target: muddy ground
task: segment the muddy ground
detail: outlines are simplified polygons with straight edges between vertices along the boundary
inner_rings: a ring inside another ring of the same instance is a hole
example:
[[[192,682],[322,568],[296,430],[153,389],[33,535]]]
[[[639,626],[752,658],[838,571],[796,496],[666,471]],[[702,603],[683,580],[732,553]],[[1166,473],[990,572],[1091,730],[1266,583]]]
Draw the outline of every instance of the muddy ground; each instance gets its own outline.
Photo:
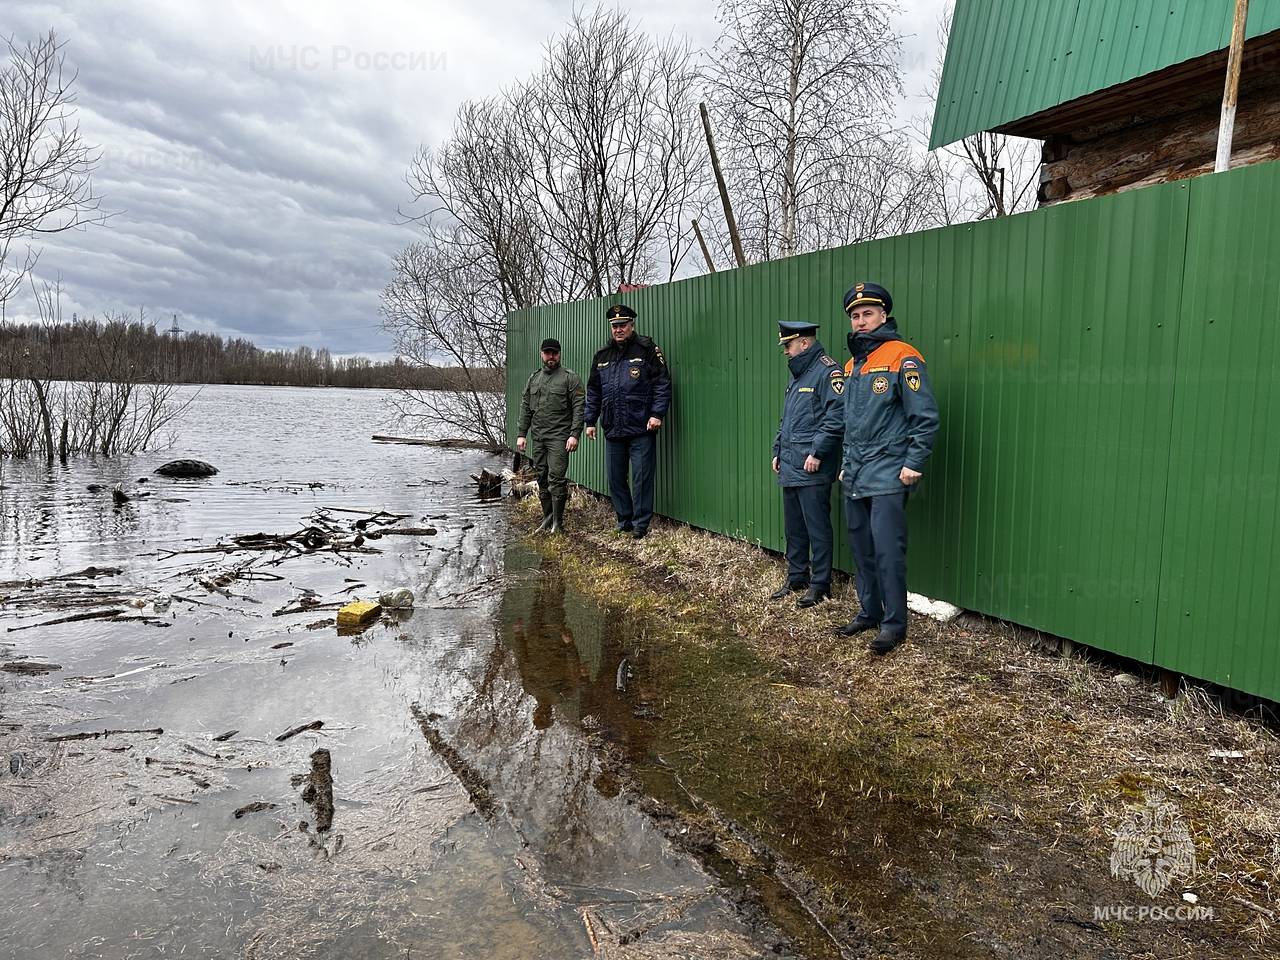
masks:
[[[571,537],[538,539],[539,548],[573,586],[617,610],[618,619],[647,626],[646,672],[678,680],[661,694],[662,729],[656,749],[666,763],[646,784],[651,793],[685,798],[677,813],[705,830],[704,838],[738,873],[770,876],[813,914],[831,955],[954,957],[1231,957],[1276,955],[1274,884],[1280,872],[1280,750],[1273,727],[1254,704],[1247,713],[1188,683],[1170,700],[1137,666],[1079,652],[1064,657],[1055,639],[968,614],[946,625],[913,616],[911,642],[884,660],[831,632],[856,612],[851,584],[841,584],[834,602],[806,612],[764,598],[784,578],[781,562],[763,551],[680,525],[662,524],[641,542],[612,533],[608,504],[581,492],[574,499]],[[1155,796],[1173,804],[1194,848],[1195,869],[1153,897],[1110,871],[1125,816]],[[1165,908],[1175,919],[1150,920],[1150,908]]]

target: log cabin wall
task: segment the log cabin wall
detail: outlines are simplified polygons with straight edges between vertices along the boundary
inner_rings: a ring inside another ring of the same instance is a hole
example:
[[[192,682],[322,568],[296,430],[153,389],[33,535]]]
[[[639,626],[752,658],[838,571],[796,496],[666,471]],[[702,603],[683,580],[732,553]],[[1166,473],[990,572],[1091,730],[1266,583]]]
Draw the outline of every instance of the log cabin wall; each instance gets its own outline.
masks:
[[[1144,105],[1140,113],[1045,138],[1038,199],[1045,205],[1104,195],[1205,174],[1213,171],[1222,93],[1220,77],[1218,84],[1197,83],[1170,98],[1167,93]],[[1242,78],[1232,157],[1232,168],[1280,159],[1280,72],[1272,61],[1268,68],[1247,73]]]

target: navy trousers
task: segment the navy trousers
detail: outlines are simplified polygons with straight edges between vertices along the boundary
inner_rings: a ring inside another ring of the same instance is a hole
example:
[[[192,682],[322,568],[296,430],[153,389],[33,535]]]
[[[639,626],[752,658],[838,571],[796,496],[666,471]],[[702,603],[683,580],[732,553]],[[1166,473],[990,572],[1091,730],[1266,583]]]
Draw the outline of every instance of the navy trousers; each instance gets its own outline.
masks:
[[[862,617],[879,623],[883,632],[905,637],[907,626],[907,593],[906,570],[907,530],[906,508],[908,492],[899,493],[854,499],[844,498],[849,541],[856,566],[856,584]]]
[[[616,439],[605,438],[607,475],[610,496],[619,526],[629,525],[638,530],[647,530],[652,518],[654,477],[656,460],[656,433],[651,431],[641,435]],[[630,471],[630,485],[628,481],[628,467]]]
[[[833,545],[833,536],[830,514],[830,482],[807,486],[782,487],[788,573],[788,585],[793,586],[807,585],[814,588],[829,589],[831,580]]]

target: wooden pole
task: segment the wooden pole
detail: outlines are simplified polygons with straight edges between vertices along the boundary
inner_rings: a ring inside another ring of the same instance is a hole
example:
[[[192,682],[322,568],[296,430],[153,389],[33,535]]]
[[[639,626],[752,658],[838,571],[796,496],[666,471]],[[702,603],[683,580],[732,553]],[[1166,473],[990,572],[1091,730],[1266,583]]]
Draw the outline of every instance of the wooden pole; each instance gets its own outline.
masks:
[[[1230,168],[1234,127],[1237,105],[1249,0],[1236,0],[1231,43],[1229,51],[1226,82],[1222,106],[1215,164],[1215,172],[1224,172]]]
[[[699,225],[697,219],[692,219],[692,226],[709,272],[717,272],[715,265],[710,253]]]
[[[746,262],[726,185],[724,180],[715,146],[708,112],[705,103],[700,103],[699,107],[713,170],[720,196],[736,260],[739,267],[745,266]]]

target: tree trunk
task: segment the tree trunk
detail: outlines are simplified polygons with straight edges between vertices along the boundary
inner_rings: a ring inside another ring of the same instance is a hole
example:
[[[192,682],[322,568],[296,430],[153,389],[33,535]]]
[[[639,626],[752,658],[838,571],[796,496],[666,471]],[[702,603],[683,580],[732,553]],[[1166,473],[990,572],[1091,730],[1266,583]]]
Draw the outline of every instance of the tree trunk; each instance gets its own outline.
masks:
[[[35,390],[38,402],[45,450],[47,459],[51,462],[54,458],[55,452],[51,414],[49,408],[44,385],[39,379],[33,377],[31,381]]]
[[[788,114],[787,137],[783,175],[782,206],[782,234],[779,253],[782,258],[794,255],[797,217],[796,174],[797,122],[798,90],[801,67],[800,37],[798,29],[792,45],[792,57],[788,91]]]

